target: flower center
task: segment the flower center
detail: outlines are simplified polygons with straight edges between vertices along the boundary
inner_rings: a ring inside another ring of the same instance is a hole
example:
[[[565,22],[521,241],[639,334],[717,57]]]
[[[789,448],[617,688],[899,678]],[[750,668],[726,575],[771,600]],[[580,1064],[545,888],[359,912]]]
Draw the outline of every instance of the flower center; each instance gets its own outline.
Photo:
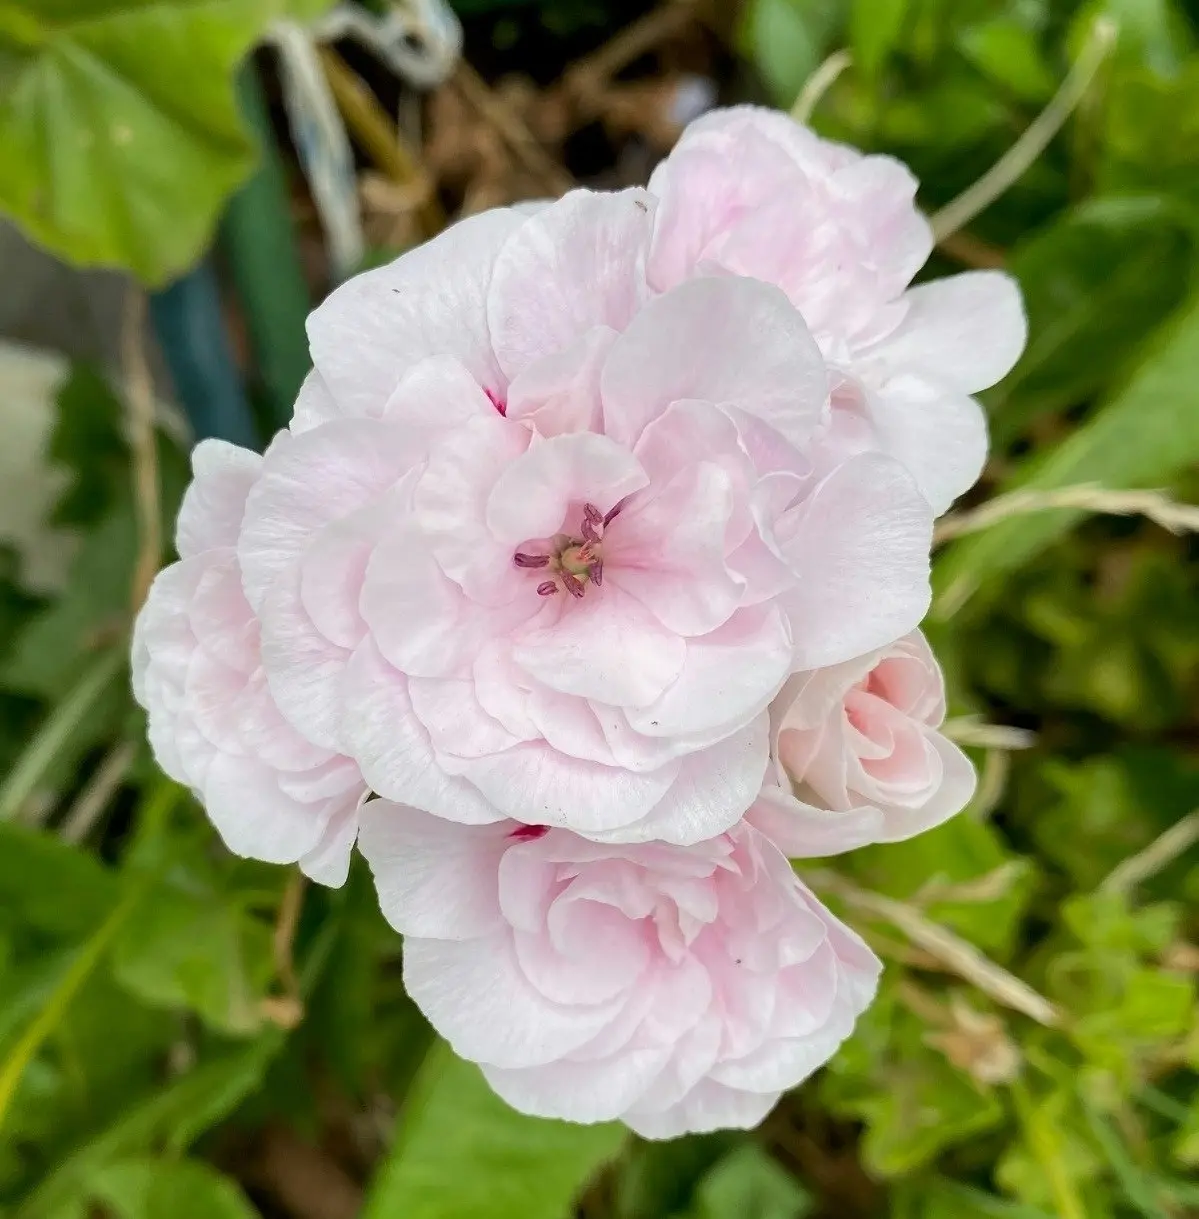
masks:
[[[621,509],[619,503],[605,515],[594,504],[586,503],[583,509],[583,516],[576,534],[561,533],[554,536],[547,552],[516,551],[513,556],[514,566],[527,570],[543,570],[548,577],[538,584],[536,590],[541,597],[552,596],[564,589],[576,598],[584,597],[588,583],[599,588],[603,581],[603,559],[602,540],[605,530]]]

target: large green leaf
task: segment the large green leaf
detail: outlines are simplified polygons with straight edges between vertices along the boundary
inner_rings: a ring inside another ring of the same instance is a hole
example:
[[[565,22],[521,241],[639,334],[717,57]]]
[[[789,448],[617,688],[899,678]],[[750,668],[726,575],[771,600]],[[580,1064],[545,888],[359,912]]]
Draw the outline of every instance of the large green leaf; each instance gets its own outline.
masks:
[[[850,11],[849,26],[850,43],[855,64],[863,73],[872,78],[880,74],[889,56],[899,42],[907,12],[909,0],[856,0]]]
[[[1009,268],[1019,279],[1029,317],[1029,343],[1014,371],[987,398],[994,438],[1001,443],[1014,437],[1033,415],[1082,403],[1136,357],[1140,345],[1184,299],[1190,282],[1194,240],[1189,218],[1166,200],[1152,197],[1098,199],[1079,205],[1017,248],[1009,259]]]
[[[140,1158],[108,1164],[90,1181],[88,1192],[91,1200],[101,1203],[115,1219],[224,1219],[256,1219],[257,1213],[234,1183],[205,1164],[195,1161]]]
[[[1112,489],[1161,485],[1199,460],[1199,410],[1195,410],[1195,387],[1199,377],[1199,298],[1184,308],[1124,387],[1067,439],[1024,467],[1002,489],[1048,489],[1093,482]],[[954,544],[936,565],[934,615],[948,618],[984,583],[1028,561],[1076,523],[1082,514],[1074,510],[1054,510],[1012,518]]]
[[[396,1143],[364,1208],[364,1219],[565,1219],[574,1213],[571,1207],[597,1169],[618,1152],[627,1132],[615,1125],[583,1126],[526,1117],[511,1109],[490,1090],[477,1068],[454,1057],[443,1044],[433,1049],[412,1092]]]
[[[756,1143],[746,1142],[715,1165],[699,1184],[691,1213],[692,1219],[782,1219],[801,1219],[812,1210],[812,1199],[805,1189]]]
[[[90,1184],[107,1166],[126,1157],[161,1146],[179,1152],[232,1111],[260,1082],[269,1061],[283,1043],[283,1033],[271,1028],[238,1053],[212,1059],[167,1086],[148,1093],[140,1103],[129,1107],[119,1120],[78,1147],[58,1165],[28,1197],[16,1212],[17,1219],[52,1219],[74,1200],[86,1197]]]
[[[116,877],[92,857],[69,846],[51,834],[0,821],[0,923],[15,919],[24,930],[34,930],[52,935],[75,938],[85,935],[102,921],[119,897],[119,883]]]
[[[125,267],[153,286],[186,269],[202,252],[225,198],[250,171],[254,150],[242,127],[231,83],[233,70],[265,28],[275,6],[267,0],[4,0],[0,5],[0,208],[10,213],[31,237],[74,263]]]
[[[754,0],[746,8],[739,38],[745,53],[756,64],[776,102],[781,106],[790,107],[796,99],[803,85],[828,51],[840,22],[837,6],[820,0]]]

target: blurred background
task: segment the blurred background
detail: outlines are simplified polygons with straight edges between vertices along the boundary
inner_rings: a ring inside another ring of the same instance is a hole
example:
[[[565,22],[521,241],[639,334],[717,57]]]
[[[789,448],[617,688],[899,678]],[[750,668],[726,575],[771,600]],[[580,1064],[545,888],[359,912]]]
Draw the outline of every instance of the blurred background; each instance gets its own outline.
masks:
[[[330,6],[320,0],[0,0],[0,1214],[8,1219],[901,1219],[1178,1219],[1199,1213],[1199,916],[1199,572],[1194,534],[1199,483],[1199,8],[1195,0],[453,0]],[[995,446],[983,483],[941,528],[929,631],[950,675],[954,736],[970,748],[983,777],[973,806],[937,832],[804,871],[806,877],[888,962],[880,999],[832,1065],[784,1101],[760,1131],[647,1145],[614,1128],[580,1129],[513,1115],[438,1045],[401,990],[399,940],[382,922],[363,868],[335,893],[226,853],[189,797],[155,771],[127,685],[127,628],[169,541],[191,441],[212,434],[256,446],[286,421],[307,362],[303,317],[336,282],[429,236],[460,214],[519,199],[642,182],[689,118],[737,99],[793,108],[824,134],[906,159],[943,239],[925,274],[1004,266],[1021,280],[1032,328],[1024,359],[986,398]]]

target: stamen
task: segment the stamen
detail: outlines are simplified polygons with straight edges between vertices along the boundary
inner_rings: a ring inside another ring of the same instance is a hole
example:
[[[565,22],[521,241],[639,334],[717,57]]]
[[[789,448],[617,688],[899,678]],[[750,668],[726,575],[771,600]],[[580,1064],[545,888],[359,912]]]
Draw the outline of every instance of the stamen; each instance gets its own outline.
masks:
[[[506,416],[507,404],[500,394],[494,391],[489,388],[485,388],[484,392],[493,406],[501,416]]]
[[[562,578],[563,583],[572,596],[578,599],[583,597],[585,593],[585,584],[571,573],[563,571]]]
[[[602,522],[605,527],[620,513],[624,501],[620,501],[604,516]]]
[[[521,552],[516,552],[513,557],[516,566],[522,568],[541,568],[547,566],[550,560],[548,555],[543,554],[537,555],[533,555]]]
[[[538,585],[536,591],[541,597],[552,596],[558,592],[558,586],[553,580],[547,580]]]
[[[585,517],[581,525],[581,532],[584,539],[588,542],[597,542],[601,539],[596,527],[596,522],[593,522],[589,517]]]
[[[584,511],[585,519],[591,522],[593,526],[598,525],[604,520],[603,515],[596,506],[587,502],[584,506]]]
[[[602,560],[596,560],[591,568],[589,573],[591,582],[597,587],[602,586],[603,578],[603,564]]]

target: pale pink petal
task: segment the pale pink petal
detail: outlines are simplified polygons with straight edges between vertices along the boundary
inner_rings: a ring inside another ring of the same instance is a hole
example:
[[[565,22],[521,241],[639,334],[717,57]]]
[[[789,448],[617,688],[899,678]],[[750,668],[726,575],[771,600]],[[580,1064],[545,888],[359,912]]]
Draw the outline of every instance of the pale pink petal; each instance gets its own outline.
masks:
[[[386,403],[382,417],[399,426],[426,451],[441,437],[475,418],[488,418],[496,413],[497,408],[474,377],[459,360],[451,356],[431,356],[413,367],[402,379]]]
[[[434,448],[414,493],[415,517],[441,570],[470,597],[490,604],[508,602],[520,586],[512,580],[512,549],[497,540],[487,525],[487,506],[495,484],[529,447],[532,435],[520,424],[497,415],[469,421]]]
[[[603,514],[646,484],[646,475],[635,458],[613,440],[591,433],[579,433],[534,440],[523,454],[512,461],[496,480],[487,502],[486,522],[494,537],[513,547],[534,539],[548,537],[562,530],[573,533],[581,520],[566,520],[571,505],[594,504]]]
[[[668,629],[684,636],[703,635],[726,622],[740,603],[744,583],[731,573],[726,562],[725,535],[734,511],[734,489],[730,476],[716,464],[704,463],[680,473],[656,494],[639,495],[620,515],[604,536],[604,568],[609,582],[632,595]]]
[[[535,215],[507,241],[497,260],[488,303],[491,333],[500,365],[510,380],[542,358],[568,348],[595,326],[623,331],[644,299],[644,260],[652,222],[653,198],[638,188],[612,195],[577,189]]]
[[[850,459],[827,476],[800,508],[784,553],[800,580],[785,597],[796,645],[795,668],[810,669],[835,664],[880,646],[911,629],[926,612],[930,599],[929,570],[932,512],[906,471],[896,462],[872,454]]]
[[[626,714],[632,727],[648,736],[702,736],[716,729],[739,727],[765,709],[785,679],[792,663],[793,645],[789,624],[778,606],[769,604],[736,611],[720,628],[686,642],[686,656],[677,678],[655,701],[644,707],[628,703]]]
[[[940,386],[934,377],[897,374],[869,394],[869,411],[879,449],[907,466],[937,516],[946,511],[952,502],[977,482],[986,460],[988,440],[986,418],[978,402],[960,392]]]
[[[565,605],[555,624],[518,634],[511,654],[518,665],[552,690],[619,706],[648,706],[682,673],[688,646],[679,636],[666,630],[641,604],[616,587],[589,590],[581,599]]]
[[[296,435],[338,418],[341,412],[326,383],[317,370],[311,369],[300,388],[293,410],[290,431]]]
[[[535,1112],[541,1116],[582,1123],[602,1122],[620,1117],[637,1101],[670,1059],[673,1046],[659,1045],[630,1050],[606,1059],[583,1061],[563,1059],[544,1066],[510,1070],[484,1065],[483,1073],[493,1090],[510,1105],[523,1112]]]
[[[434,557],[427,536],[409,516],[384,535],[371,554],[361,594],[360,610],[380,651],[397,668],[413,676],[454,676],[468,672],[475,658],[491,639],[534,617],[541,603],[535,595],[517,597],[504,606],[483,606],[467,597],[456,583],[447,577]]]
[[[884,831],[877,841],[892,842],[905,840],[943,823],[966,807],[972,798],[977,785],[977,774],[972,763],[959,748],[940,733],[930,732],[927,737],[939,756],[941,767],[941,775],[935,791],[926,802],[915,808],[888,808]]]
[[[883,840],[885,822],[884,814],[876,808],[864,807],[834,812],[803,803],[779,788],[765,788],[746,815],[746,820],[773,842],[788,858],[819,858],[838,854]]]
[[[527,421],[542,436],[555,436],[567,433],[599,430],[601,411],[599,381],[602,369],[618,332],[599,325],[587,331],[570,346],[536,361],[516,376],[510,385],[506,413],[509,418]]]
[[[236,546],[247,497],[261,467],[261,455],[217,439],[205,439],[196,444],[191,456],[193,479],[180,506],[176,529],[176,550],[185,559],[214,548]]]
[[[883,383],[901,372],[925,372],[947,388],[967,395],[995,384],[1012,368],[1026,343],[1027,325],[1018,285],[1009,276],[997,271],[972,271],[913,287],[905,295],[906,315],[895,331],[861,356],[861,367],[868,382]]]
[[[672,1139],[688,1133],[705,1133],[722,1129],[752,1129],[761,1123],[780,1098],[780,1092],[762,1094],[738,1090],[704,1079],[678,1104],[662,1112],[650,1113],[634,1110],[624,1116],[625,1121],[635,1133],[646,1139],[655,1140]]]
[[[775,286],[735,277],[691,280],[642,308],[613,348],[601,378],[606,433],[627,444],[635,444],[649,423],[674,402],[693,399],[734,406],[771,424],[783,436],[796,443],[808,442],[826,409],[827,385],[824,361],[802,318]]]
[[[317,814],[313,807],[291,799],[282,793],[270,768],[254,760],[217,753],[204,778],[203,793],[205,809],[229,850],[238,855],[274,863],[293,863],[318,845],[328,820],[328,813]]]
[[[486,299],[496,258],[504,241],[526,221],[508,209],[498,209],[466,218],[382,268],[358,275],[337,288],[308,319],[308,334],[314,363],[344,415],[379,415],[404,374],[428,356],[455,356],[485,390],[505,387],[492,350],[487,326]]]
[[[376,799],[366,802],[360,814],[359,846],[372,871],[382,911],[389,924],[406,936],[458,940],[487,935],[500,925],[497,872],[510,833],[515,827],[511,822],[470,829],[391,801]]]
[[[344,884],[348,876],[352,852],[358,833],[358,796],[354,796],[352,800],[346,801],[336,813],[332,813],[318,844],[298,861],[301,869],[309,878],[320,884],[336,889]]]
[[[409,938],[404,949],[404,981],[408,993],[460,1056],[494,1066],[513,1068],[536,1066],[559,1059],[582,1046],[614,1017],[620,1002],[586,1006],[565,1006],[548,1003],[522,975],[510,938],[501,932],[483,938],[454,942],[442,939]]]
[[[526,823],[572,828],[585,836],[634,825],[652,809],[670,789],[678,770],[678,762],[668,763],[655,771],[641,774],[564,755],[544,744],[529,743],[484,758],[456,760],[454,770],[464,775],[501,814]]]
[[[367,784],[381,795],[401,803],[410,804],[451,820],[471,824],[486,824],[501,820],[505,814],[491,805],[469,784],[440,770],[428,734],[413,711],[404,676],[389,666],[369,640],[358,647],[345,672],[345,708],[344,735],[348,753],[358,761]]]
[[[718,835],[738,822],[760,788],[768,761],[768,722],[764,714],[739,731],[714,744],[680,758],[673,783],[650,812],[634,824],[622,826],[608,835],[592,831],[593,838],[618,842],[648,842],[656,840],[686,846]]]
[[[393,487],[410,468],[415,447],[399,428],[369,420],[343,420],[308,431],[267,454],[260,477],[249,496],[238,549],[247,599],[256,610],[261,607],[272,581],[298,559],[320,529],[354,513]]]

